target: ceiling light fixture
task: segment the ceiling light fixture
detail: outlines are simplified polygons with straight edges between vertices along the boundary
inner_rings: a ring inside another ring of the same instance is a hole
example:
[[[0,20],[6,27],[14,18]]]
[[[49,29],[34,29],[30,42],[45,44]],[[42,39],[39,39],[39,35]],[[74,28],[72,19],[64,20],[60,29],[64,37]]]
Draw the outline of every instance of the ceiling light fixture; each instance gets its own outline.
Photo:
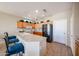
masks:
[[[36,10],[34,11],[37,13],[40,11]]]

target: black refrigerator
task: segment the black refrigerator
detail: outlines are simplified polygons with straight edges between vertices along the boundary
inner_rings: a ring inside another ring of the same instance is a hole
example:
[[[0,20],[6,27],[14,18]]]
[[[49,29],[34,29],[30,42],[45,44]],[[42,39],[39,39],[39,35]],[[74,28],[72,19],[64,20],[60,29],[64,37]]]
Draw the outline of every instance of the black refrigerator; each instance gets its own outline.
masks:
[[[43,24],[42,27],[43,36],[46,37],[47,37],[47,42],[52,42],[53,40],[53,24]]]

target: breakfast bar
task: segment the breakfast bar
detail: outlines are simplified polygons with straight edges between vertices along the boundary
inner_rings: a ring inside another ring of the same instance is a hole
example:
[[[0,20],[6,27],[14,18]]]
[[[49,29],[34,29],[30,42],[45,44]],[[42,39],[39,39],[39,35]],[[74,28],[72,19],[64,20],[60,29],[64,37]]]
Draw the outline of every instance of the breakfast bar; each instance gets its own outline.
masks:
[[[20,41],[21,42],[23,43],[25,51],[25,54],[23,55],[28,56],[41,56],[45,55],[46,51],[46,37],[35,35],[28,33],[19,33],[18,32],[17,37]]]

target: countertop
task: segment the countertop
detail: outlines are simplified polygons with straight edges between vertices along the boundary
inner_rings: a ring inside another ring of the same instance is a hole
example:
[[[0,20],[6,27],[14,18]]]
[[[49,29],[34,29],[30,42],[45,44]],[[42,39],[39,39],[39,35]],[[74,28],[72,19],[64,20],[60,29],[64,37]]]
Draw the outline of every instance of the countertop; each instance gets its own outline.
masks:
[[[28,33],[18,33],[17,37],[18,37],[26,41],[39,41],[46,40],[46,37],[36,35]]]

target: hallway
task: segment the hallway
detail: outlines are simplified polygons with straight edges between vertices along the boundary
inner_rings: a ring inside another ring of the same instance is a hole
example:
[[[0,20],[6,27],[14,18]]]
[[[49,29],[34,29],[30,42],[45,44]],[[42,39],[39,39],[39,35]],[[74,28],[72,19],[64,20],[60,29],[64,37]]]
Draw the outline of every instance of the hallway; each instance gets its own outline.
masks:
[[[72,56],[72,52],[70,48],[62,44],[55,42],[51,43],[47,43],[47,49],[46,56]]]

